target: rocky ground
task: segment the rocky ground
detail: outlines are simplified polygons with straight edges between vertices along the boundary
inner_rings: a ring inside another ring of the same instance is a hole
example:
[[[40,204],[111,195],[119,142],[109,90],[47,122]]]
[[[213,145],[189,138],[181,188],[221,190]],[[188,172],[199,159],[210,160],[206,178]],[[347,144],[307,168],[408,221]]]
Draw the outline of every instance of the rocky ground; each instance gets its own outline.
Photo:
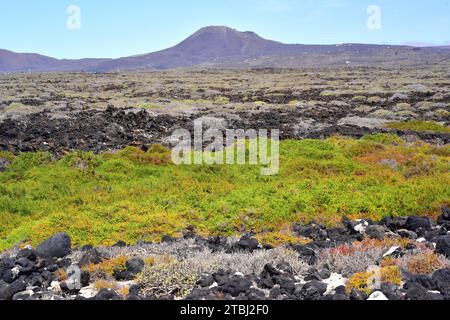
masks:
[[[261,244],[251,235],[245,235],[240,239],[230,239],[219,237],[203,238],[190,229],[186,231],[182,240],[164,236],[160,244],[142,243],[128,245],[120,241],[111,248],[94,248],[88,245],[81,248],[71,248],[71,238],[64,233],[53,236],[35,248],[27,247],[2,253],[0,263],[0,298],[8,300],[75,300],[79,299],[110,300],[182,299],[193,300],[211,299],[224,300],[285,300],[450,300],[450,210],[445,206],[438,221],[416,217],[385,218],[379,223],[363,220],[352,222],[344,220],[340,228],[329,228],[314,224],[292,226],[293,230],[305,239],[304,243],[275,248]]]
[[[391,132],[403,137],[408,141],[422,140],[436,144],[447,144],[450,140],[450,134],[446,133],[388,129],[383,126],[385,122],[365,117],[362,113],[349,114],[347,110],[311,107],[307,108],[302,107],[251,112],[246,111],[223,113],[218,113],[213,111],[184,115],[155,114],[144,110],[139,111],[109,108],[105,111],[93,110],[77,112],[68,112],[64,118],[55,118],[50,110],[16,119],[7,119],[0,123],[0,149],[13,152],[47,151],[56,154],[63,154],[68,151],[81,150],[99,152],[117,150],[132,145],[140,146],[158,143],[171,147],[169,136],[177,129],[181,128],[193,131],[194,120],[201,120],[205,128],[230,129],[280,129],[280,139],[326,138],[335,134],[359,138],[367,134],[382,132]]]
[[[281,129],[281,139],[322,138],[337,134],[359,137],[369,133],[391,131],[410,140],[420,139],[437,144],[448,144],[450,133],[442,132],[386,129],[386,123],[409,120],[420,120],[433,121],[446,126],[450,118],[450,84],[446,70],[429,68],[417,70],[407,69],[392,70],[372,68],[347,68],[307,71],[283,70],[213,71],[175,71],[135,74],[80,74],[2,75],[0,89],[0,149],[15,152],[42,150],[60,154],[68,150],[88,150],[97,152],[118,149],[125,146],[157,143],[168,144],[167,139],[175,128],[191,129],[195,119],[203,119],[206,124],[217,128],[262,129]]]
[[[178,71],[138,74],[34,74],[0,75],[0,151],[22,152],[47,151],[58,156],[73,150],[86,150],[100,152],[120,149],[130,145],[145,146],[156,143],[169,145],[169,137],[176,128],[192,129],[194,120],[202,119],[205,126],[220,129],[280,129],[281,139],[324,138],[336,134],[357,137],[376,132],[393,132],[409,142],[419,139],[438,145],[449,143],[450,87],[448,69],[416,69],[343,68],[334,70],[309,70]],[[259,242],[250,233],[237,240],[221,237],[202,238],[191,227],[180,240],[165,236],[160,243],[140,243],[128,245],[122,241],[111,247],[92,247],[72,248],[70,238],[64,233],[53,236],[35,248],[21,246],[0,254],[0,300],[143,299],[216,299],[381,300],[450,300],[450,210],[445,206],[438,221],[418,217],[386,218],[379,222],[367,221],[344,221],[340,227],[330,228],[317,224],[293,225],[291,230],[305,241],[274,248]],[[406,120],[426,120],[441,124],[443,131],[389,129],[386,124]],[[0,156],[0,171],[4,171],[10,162]]]

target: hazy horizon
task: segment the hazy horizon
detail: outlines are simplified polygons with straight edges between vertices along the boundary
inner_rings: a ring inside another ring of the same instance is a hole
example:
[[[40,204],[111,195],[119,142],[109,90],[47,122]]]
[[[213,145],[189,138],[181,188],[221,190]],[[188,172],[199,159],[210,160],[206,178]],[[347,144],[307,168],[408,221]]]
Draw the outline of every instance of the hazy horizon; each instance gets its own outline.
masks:
[[[98,58],[115,58],[143,54],[168,48],[177,44],[202,27],[213,25],[222,25],[241,31],[252,31],[264,38],[290,44],[328,44],[355,43],[428,46],[450,45],[450,0],[432,0],[420,3],[416,2],[379,0],[231,0],[219,3],[203,0],[193,0],[188,3],[180,0],[156,1],[131,0],[111,3],[105,0],[88,1],[84,0],[62,1],[56,4],[49,0],[31,3],[25,0],[3,3],[0,15],[0,27],[5,31],[0,42],[0,48],[17,52],[36,53],[61,59]],[[379,26],[368,28],[368,19],[379,18]],[[79,17],[79,24],[72,28],[67,27],[74,17]]]

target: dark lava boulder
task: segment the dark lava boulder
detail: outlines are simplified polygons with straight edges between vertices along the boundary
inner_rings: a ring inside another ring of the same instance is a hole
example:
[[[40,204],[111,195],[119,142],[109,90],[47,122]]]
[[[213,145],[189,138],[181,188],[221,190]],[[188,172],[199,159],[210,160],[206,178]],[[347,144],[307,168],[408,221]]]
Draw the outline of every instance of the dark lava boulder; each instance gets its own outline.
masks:
[[[123,248],[127,247],[126,241],[125,243],[123,240],[120,240],[116,242],[112,247],[117,248]]]
[[[438,239],[436,245],[436,252],[437,254],[441,254],[447,257],[448,258],[450,258],[450,235],[446,235],[448,236],[443,236],[439,238]]]
[[[286,294],[290,294],[294,293],[295,289],[295,278],[291,275],[283,274],[281,275],[273,276],[272,279],[274,283],[279,285],[282,293]]]
[[[102,289],[101,289],[93,299],[96,300],[122,300],[122,298],[116,293],[113,290],[104,288]]]
[[[350,296],[350,300],[359,301],[363,301],[368,299],[368,296],[365,292],[354,289],[351,292]]]
[[[303,285],[302,289],[300,290],[299,297],[304,300],[317,300],[321,298],[326,291],[328,286],[324,283],[319,281],[310,281]]]
[[[388,300],[396,301],[394,300],[402,300],[403,298],[402,294],[399,287],[397,285],[393,284],[386,283],[382,283],[380,287],[380,291],[388,298]]]
[[[429,242],[431,242],[436,243],[440,237],[448,235],[447,234],[447,230],[446,232],[445,228],[436,228],[423,234],[423,237]]]
[[[251,301],[265,300],[265,293],[262,291],[255,288],[250,288],[246,293],[246,298]]]
[[[417,283],[419,284],[426,289],[431,291],[437,289],[436,282],[430,276],[426,275],[415,275],[412,280]]]
[[[71,251],[71,240],[69,236],[65,233],[60,233],[49,238],[40,244],[36,249],[36,254],[40,257],[49,259],[54,258],[61,258],[67,256]]]
[[[397,231],[397,234],[403,238],[414,240],[416,240],[418,237],[417,233],[416,233],[413,231],[408,230],[404,229],[401,229]]]
[[[438,270],[433,274],[432,278],[434,281],[436,285],[436,287],[443,295],[450,296],[450,267],[445,269]]]
[[[245,235],[241,237],[241,239],[232,246],[232,251],[243,251],[252,252],[256,249],[258,248],[259,243],[257,239],[252,237],[248,235]]]
[[[19,251],[16,256],[16,259],[25,258],[31,261],[36,261],[37,257],[36,258],[36,253],[34,250],[27,248],[26,248]]]
[[[169,235],[163,235],[161,239],[161,243],[172,243],[176,241],[177,239]]]
[[[260,278],[259,285],[264,288],[271,289],[274,287],[275,283],[273,277],[280,276],[282,273],[271,265],[272,264],[266,264],[263,269],[263,270],[260,275]]]
[[[213,273],[213,275],[212,275],[215,281],[220,286],[221,286],[228,282],[230,277],[230,274],[222,270],[218,270],[220,271]]]
[[[411,216],[413,217],[408,217],[405,224],[405,229],[418,233],[421,229],[425,231],[430,231],[432,226],[431,223],[430,219],[425,217],[417,217]]]
[[[11,258],[3,258],[5,259],[0,259],[0,269],[10,269],[14,268],[15,264],[14,260]]]
[[[344,301],[349,300],[351,299],[347,296],[346,287],[344,286],[340,286],[336,288],[335,287],[335,292],[333,295],[329,296],[329,300],[336,301]]]
[[[7,284],[7,283],[0,280],[0,300],[11,300],[14,295],[19,292],[25,291],[26,289],[26,283],[22,280],[19,279],[10,284]]]
[[[75,295],[79,293],[80,289],[80,287],[76,286],[69,286],[69,284],[65,281],[63,281],[59,283],[60,288],[63,293],[71,295]]]
[[[140,273],[143,269],[145,265],[145,262],[140,258],[132,258],[127,261],[125,270],[120,270],[118,269],[114,270],[114,275],[117,281],[129,281],[134,279],[138,273]]]
[[[226,250],[230,247],[229,246],[227,242],[227,238],[226,237],[216,236],[212,236],[207,239],[207,244],[208,248],[214,252],[217,252],[222,250]]]
[[[317,262],[317,257],[315,252],[314,249],[311,248],[306,245],[295,245],[291,248],[299,254],[301,259],[306,261],[308,264],[313,265]]]
[[[200,277],[200,278],[197,283],[201,288],[205,288],[209,287],[214,284],[215,281],[213,276],[209,274],[202,274]]]
[[[245,278],[236,276],[234,276],[230,278],[224,284],[219,287],[219,290],[225,293],[231,294],[234,298],[238,296],[242,293],[245,293],[251,286],[251,281]]]
[[[7,167],[11,164],[10,163],[7,159],[0,157],[0,172],[2,172],[6,171]]]
[[[380,225],[372,225],[367,227],[365,233],[366,231],[367,236],[372,239],[383,240],[385,236],[385,233],[386,231],[384,227]]]
[[[129,259],[126,263],[126,270],[134,274],[136,274],[140,273],[143,269],[145,265],[145,262],[140,258],[131,258],[133,259]]]
[[[417,283],[415,282],[409,281],[404,285],[404,289],[407,290],[405,297],[408,300],[427,300],[427,291],[424,287]]]
[[[438,224],[444,227],[449,231],[450,231],[450,209],[448,206],[444,206],[442,209],[442,213],[439,217],[437,221]]]
[[[35,264],[33,262],[26,258],[19,258],[15,263],[19,270],[19,275],[28,275],[32,273],[35,268]]]
[[[321,243],[325,244],[328,243],[328,245],[332,245],[344,243],[352,242],[356,240],[361,241],[364,239],[364,235],[360,233],[353,229],[350,229],[352,225],[351,224],[344,228],[339,228],[341,227],[327,229],[327,235],[331,242],[327,242],[325,241]],[[320,243],[320,241],[315,241],[316,245]]]
[[[406,222],[408,218],[406,217],[386,217],[382,219],[380,223],[385,226],[392,231],[394,231],[394,232],[400,229],[406,229]]]
[[[98,264],[102,262],[103,260],[103,256],[99,250],[95,248],[91,248],[93,249],[88,250],[82,257],[79,263],[79,267],[83,267],[90,264]]]
[[[86,287],[89,286],[90,280],[90,273],[88,271],[82,270],[81,269],[80,278],[80,282],[82,287]]]
[[[327,232],[324,227],[319,225],[312,223],[305,226],[301,225],[294,224],[293,227],[293,231],[300,235],[304,237],[309,238],[315,241],[322,240],[326,240],[328,235],[327,236]]]
[[[17,274],[10,269],[5,269],[1,270],[0,268],[0,281],[2,280],[6,282],[7,283],[11,283],[17,278]]]

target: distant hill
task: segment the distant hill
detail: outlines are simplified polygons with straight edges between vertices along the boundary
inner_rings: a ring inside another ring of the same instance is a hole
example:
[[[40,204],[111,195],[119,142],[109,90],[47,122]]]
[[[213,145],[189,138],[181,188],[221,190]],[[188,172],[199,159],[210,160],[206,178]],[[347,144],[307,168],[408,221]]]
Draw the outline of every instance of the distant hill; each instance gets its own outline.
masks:
[[[0,72],[36,72],[69,71],[75,71],[88,69],[108,60],[109,59],[97,59],[61,60],[33,53],[15,53],[11,51],[0,49]]]
[[[450,47],[420,47],[360,44],[322,45],[311,45],[287,44],[265,39],[253,32],[240,32],[224,26],[209,26],[201,29],[174,47],[152,53],[116,59],[100,59],[60,60],[36,54],[22,54],[4,50],[0,50],[0,72],[77,71],[107,72],[133,70],[153,70],[196,67],[223,68],[253,68],[276,67],[291,68],[356,65],[369,66],[387,66],[435,64],[450,61]]]

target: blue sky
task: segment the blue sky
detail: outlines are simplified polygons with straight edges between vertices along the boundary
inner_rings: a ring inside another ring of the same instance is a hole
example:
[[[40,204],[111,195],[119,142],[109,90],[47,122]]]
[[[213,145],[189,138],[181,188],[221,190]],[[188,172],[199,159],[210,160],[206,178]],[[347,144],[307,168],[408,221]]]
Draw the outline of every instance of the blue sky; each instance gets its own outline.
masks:
[[[225,25],[243,31],[253,31],[266,38],[289,43],[342,43],[346,42],[400,44],[414,42],[436,44],[450,43],[450,0],[183,0],[9,0],[1,0],[0,5],[0,48],[21,52],[35,52],[59,58],[104,57],[118,57],[151,52],[169,47],[179,42],[203,26],[212,25]],[[68,5],[78,5],[81,10],[81,30],[69,30],[66,25],[69,16],[66,12]],[[381,30],[371,30],[367,28],[367,9],[369,5],[377,5],[381,10]]]

